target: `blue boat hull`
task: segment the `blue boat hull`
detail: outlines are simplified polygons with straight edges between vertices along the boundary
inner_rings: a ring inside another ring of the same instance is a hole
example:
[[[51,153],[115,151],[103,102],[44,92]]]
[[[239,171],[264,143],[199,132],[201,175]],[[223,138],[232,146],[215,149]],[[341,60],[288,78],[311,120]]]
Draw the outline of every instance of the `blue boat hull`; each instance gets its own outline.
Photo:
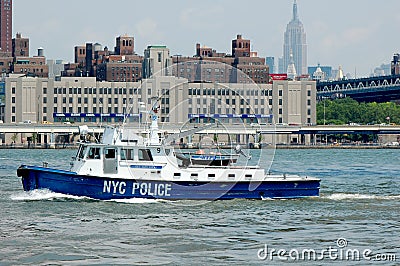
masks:
[[[261,182],[252,182],[248,181],[234,182],[222,182],[174,181],[152,180],[141,180],[103,177],[79,175],[73,172],[41,167],[21,165],[17,171],[17,175],[22,177],[23,187],[25,191],[29,191],[37,189],[47,189],[54,192],[78,196],[85,196],[90,198],[103,200],[137,198],[177,200],[181,199],[200,200],[231,199],[241,198],[250,199],[281,198],[298,198],[315,196],[319,196],[320,181],[315,179],[287,180],[268,180]]]

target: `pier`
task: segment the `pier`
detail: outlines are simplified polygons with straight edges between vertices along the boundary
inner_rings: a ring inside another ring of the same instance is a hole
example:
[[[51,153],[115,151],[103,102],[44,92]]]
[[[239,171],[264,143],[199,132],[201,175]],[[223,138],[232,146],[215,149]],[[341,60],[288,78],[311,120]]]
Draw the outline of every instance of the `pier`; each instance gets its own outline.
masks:
[[[268,140],[272,139],[272,135],[276,134],[276,144],[285,145],[291,144],[303,147],[321,144],[328,146],[327,135],[351,134],[374,135],[379,136],[400,135],[400,125],[329,125],[307,126],[279,125],[275,126],[269,125],[233,125],[221,125],[212,127],[199,131],[193,139],[181,139],[176,143],[200,142],[208,136],[208,142],[217,142],[214,136],[218,136],[220,142],[227,147],[231,144],[244,144],[255,143],[257,138],[262,138],[264,143],[271,144]],[[79,124],[0,124],[0,137],[2,145],[6,147],[46,146],[48,144],[54,144],[62,147],[66,147],[74,144],[79,137]],[[195,124],[176,124],[166,123],[160,125],[160,129],[167,134],[173,134],[178,133],[201,125]],[[106,125],[88,124],[89,132],[96,138],[100,138]],[[143,129],[143,124],[140,128],[138,124],[137,126],[125,126],[125,128],[136,130]],[[378,140],[373,144],[380,145],[388,144]],[[325,141],[321,141],[324,137]]]

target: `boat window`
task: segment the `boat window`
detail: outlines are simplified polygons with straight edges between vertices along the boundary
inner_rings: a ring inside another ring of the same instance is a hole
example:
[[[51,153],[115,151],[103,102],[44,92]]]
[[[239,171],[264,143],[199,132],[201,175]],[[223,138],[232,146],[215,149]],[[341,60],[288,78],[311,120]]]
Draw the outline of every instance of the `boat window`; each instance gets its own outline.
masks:
[[[105,158],[107,159],[111,159],[116,158],[116,153],[115,149],[105,149]]]
[[[121,159],[122,160],[134,160],[134,150],[132,149],[121,149],[121,155],[120,153]]]
[[[87,159],[100,159],[100,148],[96,147],[91,147],[89,150],[87,157]]]
[[[83,159],[85,154],[87,150],[87,146],[83,145],[80,145],[80,147],[78,153],[78,158]]]
[[[153,158],[150,150],[148,149],[139,149],[138,158],[139,156],[139,161],[153,161]]]

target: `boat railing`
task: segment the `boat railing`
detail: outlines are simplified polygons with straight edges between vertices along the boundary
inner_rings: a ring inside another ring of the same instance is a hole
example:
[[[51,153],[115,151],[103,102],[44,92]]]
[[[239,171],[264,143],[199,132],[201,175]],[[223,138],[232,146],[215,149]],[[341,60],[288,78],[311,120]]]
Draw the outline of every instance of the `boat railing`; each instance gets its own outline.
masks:
[[[234,166],[230,165],[226,166],[222,166],[216,165],[217,166],[211,165],[188,165],[187,168],[204,168],[221,169],[244,169],[242,170],[251,169],[260,169],[260,166],[256,165],[257,166]]]

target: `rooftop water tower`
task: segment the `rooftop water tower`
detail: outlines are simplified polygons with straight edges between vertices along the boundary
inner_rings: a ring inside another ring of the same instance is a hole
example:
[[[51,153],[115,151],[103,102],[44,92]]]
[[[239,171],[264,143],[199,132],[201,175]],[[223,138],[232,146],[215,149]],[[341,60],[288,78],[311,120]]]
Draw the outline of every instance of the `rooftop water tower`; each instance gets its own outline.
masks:
[[[44,57],[44,48],[43,47],[39,47],[37,50],[37,56],[40,57]]]
[[[94,46],[94,51],[97,52],[95,51],[99,52],[103,50],[102,45],[99,43],[95,43]]]

